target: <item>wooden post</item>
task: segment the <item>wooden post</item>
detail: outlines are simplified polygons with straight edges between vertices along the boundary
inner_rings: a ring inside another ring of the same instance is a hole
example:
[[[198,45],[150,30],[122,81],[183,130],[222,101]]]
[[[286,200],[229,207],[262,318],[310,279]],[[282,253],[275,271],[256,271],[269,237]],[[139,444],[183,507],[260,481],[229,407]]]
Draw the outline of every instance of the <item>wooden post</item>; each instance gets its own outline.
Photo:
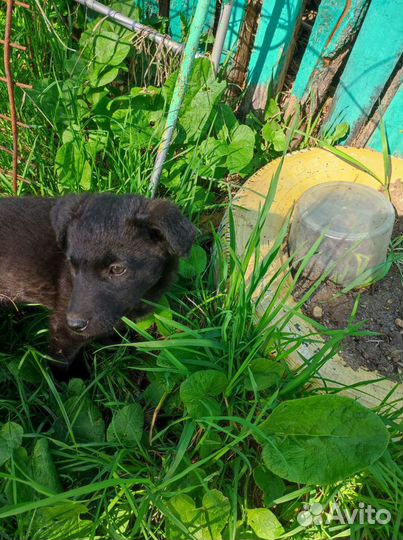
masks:
[[[341,122],[348,122],[350,126],[350,132],[346,142],[352,144],[360,131],[367,122],[375,105],[381,97],[382,93],[396,66],[399,59],[403,53],[403,0],[395,0],[386,3],[382,0],[372,0],[336,90],[325,128],[331,129]]]
[[[247,73],[253,45],[258,25],[259,18],[262,6],[262,0],[248,0],[240,34],[238,46],[234,59],[232,68],[228,78],[231,85],[229,94],[233,97],[238,97],[241,93],[245,85]]]
[[[368,4],[368,0],[323,0],[320,4],[315,22],[293,86],[287,107],[287,115],[289,116],[293,114],[298,103],[304,106],[309,102],[309,114],[314,115],[322,104],[328,93],[335,76],[342,67],[351,49],[354,39],[357,34]]]
[[[245,110],[251,108],[258,113],[263,113],[268,96],[269,87],[272,87],[274,92],[281,91],[287,69],[293,53],[304,7],[305,0],[292,0],[282,1],[264,0],[261,12],[260,19],[253,50],[250,59],[247,78],[248,90],[244,105]]]
[[[198,0],[170,0],[170,10],[169,14],[170,22],[170,31],[173,39],[180,42],[184,39],[182,28],[182,20],[189,24],[193,17],[198,3]],[[213,28],[214,21],[216,2],[215,0],[211,0],[208,13],[203,32],[207,32],[209,28]]]

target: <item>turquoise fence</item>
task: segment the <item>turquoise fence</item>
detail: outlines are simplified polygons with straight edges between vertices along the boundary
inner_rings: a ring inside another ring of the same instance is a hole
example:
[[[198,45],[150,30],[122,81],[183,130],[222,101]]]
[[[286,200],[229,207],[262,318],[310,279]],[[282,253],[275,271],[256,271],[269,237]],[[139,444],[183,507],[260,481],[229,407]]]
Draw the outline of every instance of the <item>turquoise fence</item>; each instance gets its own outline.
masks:
[[[381,149],[380,122],[382,117],[385,124],[391,154],[403,156],[403,0],[324,0],[316,2],[317,12],[313,25],[302,19],[307,4],[302,0],[234,0],[227,34],[225,39],[222,61],[230,56],[234,59],[242,46],[242,37],[249,31],[247,10],[257,10],[255,33],[247,59],[247,65],[243,65],[247,107],[263,112],[269,93],[284,90],[284,82],[294,79],[286,101],[288,114],[292,113],[298,102],[311,114],[316,114],[326,101],[326,110],[323,126],[330,129],[338,123],[347,122],[351,128],[344,144]],[[183,42],[183,29],[190,24],[198,0],[171,0],[164,3],[169,16],[170,34],[175,41]],[[308,33],[307,44],[296,72],[290,74],[290,66],[295,56],[295,47],[301,35],[301,29]],[[222,2],[212,0],[204,30],[214,29]],[[157,0],[138,1],[145,13],[157,13],[161,7]]]

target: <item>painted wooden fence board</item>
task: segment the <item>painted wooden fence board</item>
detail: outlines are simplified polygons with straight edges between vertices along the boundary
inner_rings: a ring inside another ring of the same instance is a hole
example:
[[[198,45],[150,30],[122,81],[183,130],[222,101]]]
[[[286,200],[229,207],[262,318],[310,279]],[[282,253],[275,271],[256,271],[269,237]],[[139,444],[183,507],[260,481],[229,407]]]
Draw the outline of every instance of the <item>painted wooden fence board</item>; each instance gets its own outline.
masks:
[[[253,109],[263,111],[267,98],[269,86],[273,80],[275,90],[281,88],[287,67],[294,48],[294,41],[301,18],[304,4],[304,0],[264,0],[259,24],[255,39],[254,48],[250,60],[247,79],[249,87],[248,98]]]
[[[183,38],[181,15],[186,21],[189,24],[193,16],[197,4],[197,0],[170,0],[170,34],[175,41],[182,42]],[[204,32],[207,32],[209,28],[213,28],[216,5],[216,0],[211,0],[210,5],[209,12],[207,16]]]
[[[155,16],[159,14],[159,1],[157,0],[136,0],[136,5],[140,7],[144,16],[147,17]]]
[[[367,121],[372,109],[379,97],[399,59],[403,51],[403,0],[396,0],[387,3],[383,0],[372,0],[341,78],[334,96],[332,109],[330,113],[326,128],[331,128],[341,122],[348,122],[350,126],[350,133],[346,142],[352,141],[362,126]]]
[[[383,118],[389,146],[390,153],[396,156],[403,157],[403,84],[402,84],[389,106]],[[380,127],[378,126],[367,145],[375,150],[382,151],[382,147]]]
[[[320,4],[315,22],[293,86],[289,107],[294,108],[296,100],[304,104],[311,95],[314,99],[309,112],[314,113],[322,102],[336,73],[339,69],[346,55],[349,51],[349,45],[357,33],[364,14],[370,0],[323,0]]]

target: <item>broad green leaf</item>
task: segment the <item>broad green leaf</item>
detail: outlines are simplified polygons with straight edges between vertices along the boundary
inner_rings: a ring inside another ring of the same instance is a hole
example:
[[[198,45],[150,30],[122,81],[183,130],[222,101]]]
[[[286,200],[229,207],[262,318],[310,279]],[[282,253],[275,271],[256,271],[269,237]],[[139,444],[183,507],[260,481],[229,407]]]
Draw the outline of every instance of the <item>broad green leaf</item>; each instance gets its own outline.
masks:
[[[140,20],[141,16],[141,12],[139,7],[131,0],[120,0],[116,1],[112,1],[109,6],[115,11],[122,14],[135,20]]]
[[[119,73],[119,68],[113,67],[102,71],[98,73],[97,77],[96,78],[94,86],[98,87],[102,87],[107,85],[114,81],[117,77]]]
[[[71,378],[68,384],[67,391],[67,392],[69,396],[81,396],[85,391],[85,384],[83,380],[79,378]]]
[[[102,442],[105,438],[105,426],[104,421],[100,412],[96,405],[86,396],[73,396],[68,399],[64,405],[68,416],[70,420],[75,437],[78,442]]]
[[[26,502],[34,500],[35,496],[35,492],[33,488],[27,480],[32,477],[32,471],[29,457],[25,448],[21,446],[12,450],[12,467],[9,461],[5,466],[12,477],[5,482],[5,493],[10,504]]]
[[[150,402],[153,407],[156,407],[166,393],[166,389],[163,383],[159,380],[154,380],[148,385],[144,392],[144,396],[146,400]]]
[[[142,330],[148,330],[154,323],[155,325],[155,318],[153,314],[152,314],[147,317],[138,321],[136,321],[136,325]]]
[[[228,384],[227,378],[223,373],[216,370],[202,370],[193,373],[181,384],[180,391],[180,396],[183,402],[189,402],[203,398],[208,396],[212,397],[217,396],[225,390]]]
[[[269,509],[264,508],[247,509],[247,522],[258,537],[264,540],[277,540],[284,532],[284,528],[273,513]]]
[[[172,320],[173,316],[170,307],[168,299],[164,294],[159,301],[159,307],[151,314],[145,318],[139,321],[135,321],[140,330],[147,330],[156,323],[157,328],[161,335],[166,336],[170,335],[173,330],[158,317],[156,315],[168,320]]]
[[[200,174],[203,176],[207,176],[209,171],[211,171],[213,167],[218,166],[224,166],[228,152],[228,144],[220,140],[218,140],[212,137],[207,137],[199,146],[197,150],[197,157],[200,157],[202,162],[205,165],[200,168]]]
[[[76,124],[72,123],[64,130],[62,136],[62,140],[63,144],[66,144],[82,138],[81,127]]]
[[[107,430],[107,438],[108,442],[118,442],[126,446],[132,446],[137,444],[140,440],[143,434],[144,418],[144,411],[138,403],[134,403],[123,407],[116,413],[115,413]]]
[[[5,438],[0,435],[0,466],[1,466],[10,458],[12,454],[12,450],[8,444],[8,442]]]
[[[186,279],[190,279],[202,274],[205,269],[207,265],[207,255],[205,251],[200,245],[194,245],[191,251],[190,257],[186,259],[181,259],[179,265],[179,274]]]
[[[155,320],[158,330],[162,336],[169,336],[172,332],[172,328],[167,325],[169,324],[164,324],[164,321],[157,317],[159,316],[167,320],[172,320],[173,318],[172,311],[167,297],[164,295],[159,302],[160,307],[156,308],[155,315],[156,315]]]
[[[231,174],[240,172],[249,165],[253,157],[255,141],[255,134],[249,126],[243,125],[239,125],[234,131],[231,142],[228,146],[227,166]]]
[[[278,152],[282,152],[286,150],[287,146],[287,142],[286,135],[283,131],[277,131],[274,136],[273,141],[272,140],[274,150]]]
[[[258,390],[264,390],[270,387],[277,385],[284,373],[285,369],[281,363],[265,358],[256,358],[250,363],[249,368],[252,373],[254,379]],[[249,374],[245,374],[245,388],[248,390],[253,390],[252,382]]]
[[[97,154],[101,151],[106,148],[108,140],[108,132],[104,130],[92,130],[88,132],[88,140],[86,143],[86,148],[94,160]]]
[[[177,495],[173,497],[168,501],[167,506],[176,518],[189,532],[189,534],[185,533],[174,521],[167,516],[167,524],[166,539],[187,540],[191,537],[200,540],[221,540],[221,533],[228,522],[230,511],[230,505],[228,500],[219,490],[209,490],[203,497],[201,507],[196,507],[196,504],[190,496],[183,494]]]
[[[21,446],[22,442],[23,432],[24,434],[23,428],[18,424],[14,422],[6,422],[2,427],[0,431],[0,435],[7,443],[10,449],[15,449]]]
[[[223,413],[220,405],[215,398],[208,396],[205,397],[186,402],[184,402],[187,412],[192,418],[197,419],[207,417],[221,416]]]
[[[224,81],[220,82],[216,80],[208,83],[208,85],[199,90],[188,107],[180,117],[180,126],[185,130],[187,143],[188,142],[199,139],[203,136],[205,130],[208,126],[208,120],[219,99],[225,90],[226,84]]]
[[[388,432],[378,415],[350,398],[333,395],[321,395],[287,401],[278,406],[264,423],[260,426],[261,430],[268,439],[263,449],[263,460],[267,468],[279,476],[293,482],[309,484],[331,484],[346,478],[370,466],[385,452],[389,440]]]
[[[336,127],[334,131],[330,136],[328,139],[329,144],[335,144],[346,137],[349,132],[350,128],[349,124],[347,123],[341,123],[336,126]]]
[[[56,520],[45,525],[34,533],[31,540],[74,540],[91,538],[94,527],[94,523],[89,520],[84,520],[78,517],[62,520]]]
[[[285,489],[285,485],[283,480],[278,476],[273,473],[269,470],[262,466],[260,466],[255,469],[254,474],[254,479],[256,484],[263,492],[265,497],[264,498],[265,505],[268,506],[276,499],[280,497],[284,494]]]
[[[227,377],[221,372],[214,370],[206,370],[202,371],[198,371],[190,375],[189,378],[182,383],[180,389],[180,396],[185,405],[187,411],[190,416],[195,419],[207,416],[218,416],[222,414],[221,408],[214,396],[217,396],[224,391],[228,384]]]
[[[214,123],[214,131],[219,139],[227,143],[229,142],[231,135],[236,129],[240,125],[233,111],[227,104],[223,103],[219,103],[217,108],[217,112],[216,117]]]
[[[169,506],[176,512],[180,515],[184,523],[191,522],[196,514],[196,505],[192,498],[188,495],[184,494],[179,494],[169,499]]]
[[[40,514],[40,518],[45,522],[49,520],[59,520],[70,519],[78,516],[82,514],[88,514],[90,509],[84,504],[79,502],[66,500],[61,503],[55,504],[52,506],[45,507],[38,510],[38,514]]]
[[[152,140],[157,138],[156,128],[152,125],[152,113],[148,110],[135,110],[131,109],[119,109],[113,113],[112,117],[111,128],[115,135],[120,138],[120,143],[125,147],[129,147],[133,149],[138,148],[146,148],[150,146]]]
[[[204,437],[200,447],[200,458],[202,459],[206,458],[212,454],[212,453],[220,448],[222,448],[223,444],[220,435],[215,431],[211,431]]]
[[[103,31],[94,38],[95,42],[95,59],[98,63],[110,66],[116,66],[120,65],[130,52],[130,45],[122,40],[119,35],[113,32]]]
[[[268,144],[272,145],[274,149],[279,152],[286,150],[286,136],[282,128],[279,123],[274,120],[270,120],[270,121],[266,123],[262,130],[262,135]]]
[[[206,58],[201,58],[195,60],[189,83],[187,86],[182,109],[183,113],[186,110],[196,94],[203,86],[214,80],[215,76],[212,68],[212,64],[210,60]],[[174,87],[178,76],[178,71],[175,71],[166,81],[162,89],[162,93],[167,104],[171,101]]]
[[[47,439],[43,437],[38,439],[35,443],[31,457],[31,464],[33,479],[39,484],[46,487],[51,491],[57,493],[62,491],[62,487],[60,481],[54,462],[49,449],[49,444]]]
[[[281,113],[280,108],[276,100],[272,98],[270,98],[266,106],[265,115],[265,120],[273,119],[275,117]]]
[[[7,363],[7,368],[12,374],[15,378],[20,378],[21,380],[36,384],[42,381],[42,375],[38,366],[32,358],[33,357],[26,357],[23,363],[21,363],[20,359],[14,359]]]
[[[202,506],[204,513],[204,518],[203,523],[205,531],[205,535],[210,534],[212,540],[220,539],[222,531],[227,524],[230,512],[230,504],[228,498],[223,495],[219,490],[213,489],[204,494],[202,501]],[[206,538],[202,534],[199,538]]]
[[[55,161],[55,170],[62,183],[67,184],[71,190],[73,186],[78,187],[81,182],[88,184],[89,178],[91,174],[91,167],[86,158],[84,148],[75,141],[71,141],[62,145],[57,151]]]
[[[86,160],[84,163],[80,181],[80,185],[82,189],[87,191],[91,188],[92,170],[90,163]]]

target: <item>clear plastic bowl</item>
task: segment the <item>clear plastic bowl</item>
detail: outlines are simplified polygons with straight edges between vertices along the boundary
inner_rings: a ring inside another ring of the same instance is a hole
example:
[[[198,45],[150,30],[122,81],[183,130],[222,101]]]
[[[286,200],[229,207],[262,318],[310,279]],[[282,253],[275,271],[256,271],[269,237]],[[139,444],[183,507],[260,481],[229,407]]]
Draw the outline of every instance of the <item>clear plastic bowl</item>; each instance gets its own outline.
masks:
[[[370,187],[349,182],[331,182],[318,185],[308,189],[298,201],[294,211],[289,238],[289,251],[297,260],[306,255],[314,244],[321,238],[319,246],[309,263],[305,272],[311,279],[316,279],[327,271],[331,279],[342,286],[347,286],[361,276],[367,281],[374,277],[376,269],[386,260],[388,246],[391,238],[395,219],[394,207],[385,196]]]

